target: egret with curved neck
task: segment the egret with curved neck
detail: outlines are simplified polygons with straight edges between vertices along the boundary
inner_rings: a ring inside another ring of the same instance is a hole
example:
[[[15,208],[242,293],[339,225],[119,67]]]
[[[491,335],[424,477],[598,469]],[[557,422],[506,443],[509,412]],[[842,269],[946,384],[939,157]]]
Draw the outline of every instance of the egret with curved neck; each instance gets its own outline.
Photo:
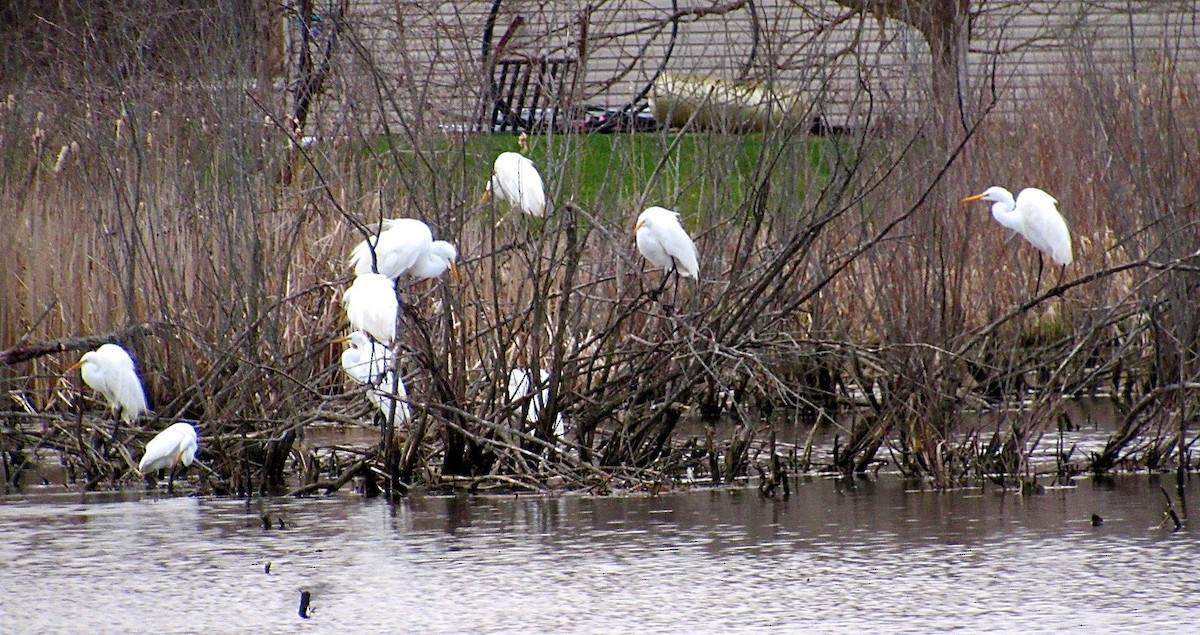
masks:
[[[980,194],[963,198],[962,203],[968,203],[982,200],[993,202],[991,210],[993,218],[1002,225],[1018,233],[1041,252],[1049,256],[1057,263],[1064,266],[1073,263],[1073,256],[1070,232],[1064,219],[1057,207],[1058,200],[1039,188],[1025,188],[1015,199],[1010,191],[1002,187],[992,186]]]

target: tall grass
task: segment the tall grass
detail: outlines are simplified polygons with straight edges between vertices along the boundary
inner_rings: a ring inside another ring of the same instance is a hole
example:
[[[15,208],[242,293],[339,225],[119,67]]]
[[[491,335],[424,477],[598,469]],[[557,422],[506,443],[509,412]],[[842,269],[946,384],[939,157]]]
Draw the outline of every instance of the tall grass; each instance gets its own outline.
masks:
[[[1035,476],[1027,457],[1064,423],[1064,400],[1086,394],[1107,395],[1125,419],[1104,452],[1063,462],[1062,470],[1189,466],[1196,389],[1196,168],[1195,81],[1167,65],[1141,69],[1124,84],[1083,68],[1064,98],[1029,107],[1020,123],[985,118],[961,147],[939,152],[921,121],[824,140],[790,127],[750,136],[682,132],[600,135],[554,133],[534,137],[531,153],[550,185],[553,215],[541,222],[476,204],[497,151],[517,149],[513,137],[449,133],[423,121],[381,127],[382,112],[355,118],[318,100],[313,117],[328,122],[317,145],[296,148],[285,99],[271,98],[236,61],[246,43],[230,35],[195,81],[177,82],[149,73],[49,89],[35,80],[11,86],[0,119],[0,222],[10,230],[0,311],[2,348],[66,337],[125,332],[159,418],[199,421],[204,457],[225,487],[244,492],[281,488],[289,464],[311,484],[320,475],[303,435],[310,424],[364,422],[371,416],[367,401],[342,380],[332,340],[347,330],[338,300],[351,279],[344,260],[370,223],[392,217],[419,217],[460,248],[465,279],[405,286],[399,357],[417,420],[381,447],[398,447],[390,466],[368,451],[356,469],[374,479],[374,468],[402,484],[469,478],[538,487],[550,478],[593,488],[674,478],[689,469],[717,480],[781,469],[772,439],[780,414],[795,413],[836,429],[835,451],[791,464],[856,472],[889,463],[906,474],[948,485],[985,476],[1006,483]],[[32,420],[42,421],[46,447],[79,450],[64,422],[82,403],[78,379],[61,373],[79,354],[72,350],[5,367],[0,378],[11,400],[3,437],[8,453],[19,455]],[[964,207],[957,200],[993,184],[1043,187],[1058,197],[1075,237],[1076,263],[1062,272],[1049,265],[1038,281],[1036,251],[995,225],[984,206]],[[701,282],[666,280],[637,257],[630,226],[639,209],[654,203],[680,210],[701,254]],[[528,427],[504,388],[510,368],[550,369],[550,400],[538,425]],[[376,82],[373,102],[428,112],[433,106]],[[553,416],[560,411],[571,422],[567,440],[553,440]],[[164,425],[154,422],[126,441],[135,447]],[[704,443],[696,441],[692,421],[708,426]]]

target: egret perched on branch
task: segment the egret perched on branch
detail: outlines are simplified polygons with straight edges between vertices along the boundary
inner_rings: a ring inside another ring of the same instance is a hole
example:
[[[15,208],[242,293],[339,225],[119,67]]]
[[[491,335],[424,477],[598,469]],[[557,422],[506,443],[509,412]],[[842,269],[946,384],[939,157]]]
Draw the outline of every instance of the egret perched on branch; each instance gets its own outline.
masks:
[[[342,302],[351,326],[356,329],[364,331],[383,344],[390,346],[396,335],[396,324],[399,314],[399,303],[392,280],[383,275],[375,273],[366,273],[357,276],[353,284],[344,293]]]
[[[680,215],[671,210],[656,206],[648,208],[639,215],[634,229],[637,246],[642,256],[668,273],[674,271],[683,277],[698,278],[699,265],[695,245],[680,223]]]
[[[532,374],[527,368],[515,368],[510,371],[508,386],[508,394],[510,402],[517,402],[530,396],[534,389]],[[550,375],[549,371],[542,369],[540,373],[540,381],[537,385],[542,387],[525,407],[525,418],[527,422],[535,425],[539,422],[542,410],[549,399],[549,385]],[[562,438],[565,433],[565,424],[561,413],[556,413],[553,429],[555,438]]]
[[[348,343],[348,347],[341,355],[341,364],[346,374],[357,383],[361,384],[378,385],[392,365],[393,358],[392,353],[387,347],[373,341],[362,331],[353,331],[349,335],[338,339],[336,343]]]
[[[349,263],[357,275],[368,273],[379,273],[394,281],[405,275],[419,280],[438,277],[450,270],[454,278],[458,276],[456,261],[459,253],[452,244],[443,240],[433,240],[432,232],[427,224],[415,219],[385,219],[380,225],[380,233],[361,242],[353,248]]]
[[[404,382],[394,375],[392,352],[388,348],[370,340],[364,332],[354,331],[344,338],[340,338],[337,342],[346,342],[350,346],[341,354],[341,362],[343,369],[356,383],[370,387],[367,393],[368,398],[387,418],[391,406],[393,386],[396,390],[395,395],[398,399],[396,405],[396,415],[399,421],[406,422],[411,421],[411,410],[406,402],[408,395]]]
[[[546,199],[543,181],[533,162],[521,153],[515,152],[503,152],[494,160],[493,173],[479,202],[482,206],[494,195],[497,199],[509,202],[514,209],[519,209],[522,213],[536,217],[546,216]],[[528,152],[527,137],[523,132],[519,138],[522,152]]]
[[[185,468],[192,464],[198,449],[197,432],[194,426],[185,422],[179,422],[168,427],[153,438],[146,446],[145,453],[138,466],[138,471],[143,475],[165,469],[169,470],[168,481],[168,493],[173,493],[173,481],[176,469],[181,465]]]
[[[368,391],[367,396],[370,401],[377,406],[385,419],[390,416],[391,404],[395,401],[396,423],[406,424],[412,420],[411,410],[407,402],[408,396],[407,390],[402,378],[396,375],[396,371],[389,369],[373,389]]]
[[[1061,265],[1070,265],[1073,261],[1073,257],[1070,232],[1064,219],[1057,207],[1057,199],[1039,188],[1027,188],[1021,191],[1015,200],[1011,192],[1002,187],[993,185],[980,194],[963,198],[962,203],[968,203],[982,200],[993,202],[992,215],[997,222],[1023,236],[1029,243]]]
[[[147,400],[133,360],[125,349],[115,344],[104,344],[95,350],[84,354],[79,361],[70,367],[67,372],[80,368],[83,381],[94,390],[104,396],[113,412],[115,421],[123,420],[127,423],[133,423],[142,413],[147,411]]]

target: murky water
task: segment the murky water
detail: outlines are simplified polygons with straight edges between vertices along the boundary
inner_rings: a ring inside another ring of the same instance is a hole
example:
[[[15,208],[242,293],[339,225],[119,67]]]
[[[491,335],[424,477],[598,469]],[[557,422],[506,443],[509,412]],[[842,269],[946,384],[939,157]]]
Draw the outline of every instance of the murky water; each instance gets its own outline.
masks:
[[[416,498],[394,506],[349,495],[330,499],[272,499],[248,504],[239,500],[182,498],[79,502],[78,495],[0,499],[0,632],[178,633],[395,632],[427,633],[976,632],[1194,632],[1200,619],[1200,540],[1159,528],[1165,504],[1157,482],[1141,475],[1092,481],[1030,497],[980,490],[941,493],[909,491],[896,479],[847,483],[823,478],[801,482],[788,500],[763,499],[753,490],[689,491],[654,497],[585,497]],[[312,592],[312,616],[303,620],[297,612],[301,590]],[[1193,484],[1186,497],[1194,507],[1200,487]],[[1101,527],[1091,525],[1093,512],[1104,518]],[[261,515],[272,518],[272,529],[264,530]]]

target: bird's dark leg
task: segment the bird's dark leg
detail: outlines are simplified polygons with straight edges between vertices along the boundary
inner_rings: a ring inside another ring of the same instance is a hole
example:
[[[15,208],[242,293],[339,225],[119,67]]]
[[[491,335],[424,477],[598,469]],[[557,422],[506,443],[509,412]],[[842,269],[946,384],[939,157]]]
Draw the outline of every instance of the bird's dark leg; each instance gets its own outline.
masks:
[[[666,272],[657,288],[647,293],[652,300],[658,301],[664,291],[670,276],[670,272]]]
[[[168,477],[168,487],[167,489],[168,495],[173,495],[173,481],[174,481],[176,466],[172,465],[169,470]]]
[[[672,301],[671,305],[664,305],[664,309],[668,312],[673,312],[676,303],[678,298],[681,276],[679,270],[677,261],[672,256],[672,265],[671,270],[664,278],[664,285],[665,283],[666,277],[672,278],[674,282],[673,286]]]
[[[1042,251],[1038,250],[1038,269],[1037,276],[1035,280],[1035,290],[1034,295],[1036,296],[1040,291],[1040,280],[1042,276],[1044,264]]]

